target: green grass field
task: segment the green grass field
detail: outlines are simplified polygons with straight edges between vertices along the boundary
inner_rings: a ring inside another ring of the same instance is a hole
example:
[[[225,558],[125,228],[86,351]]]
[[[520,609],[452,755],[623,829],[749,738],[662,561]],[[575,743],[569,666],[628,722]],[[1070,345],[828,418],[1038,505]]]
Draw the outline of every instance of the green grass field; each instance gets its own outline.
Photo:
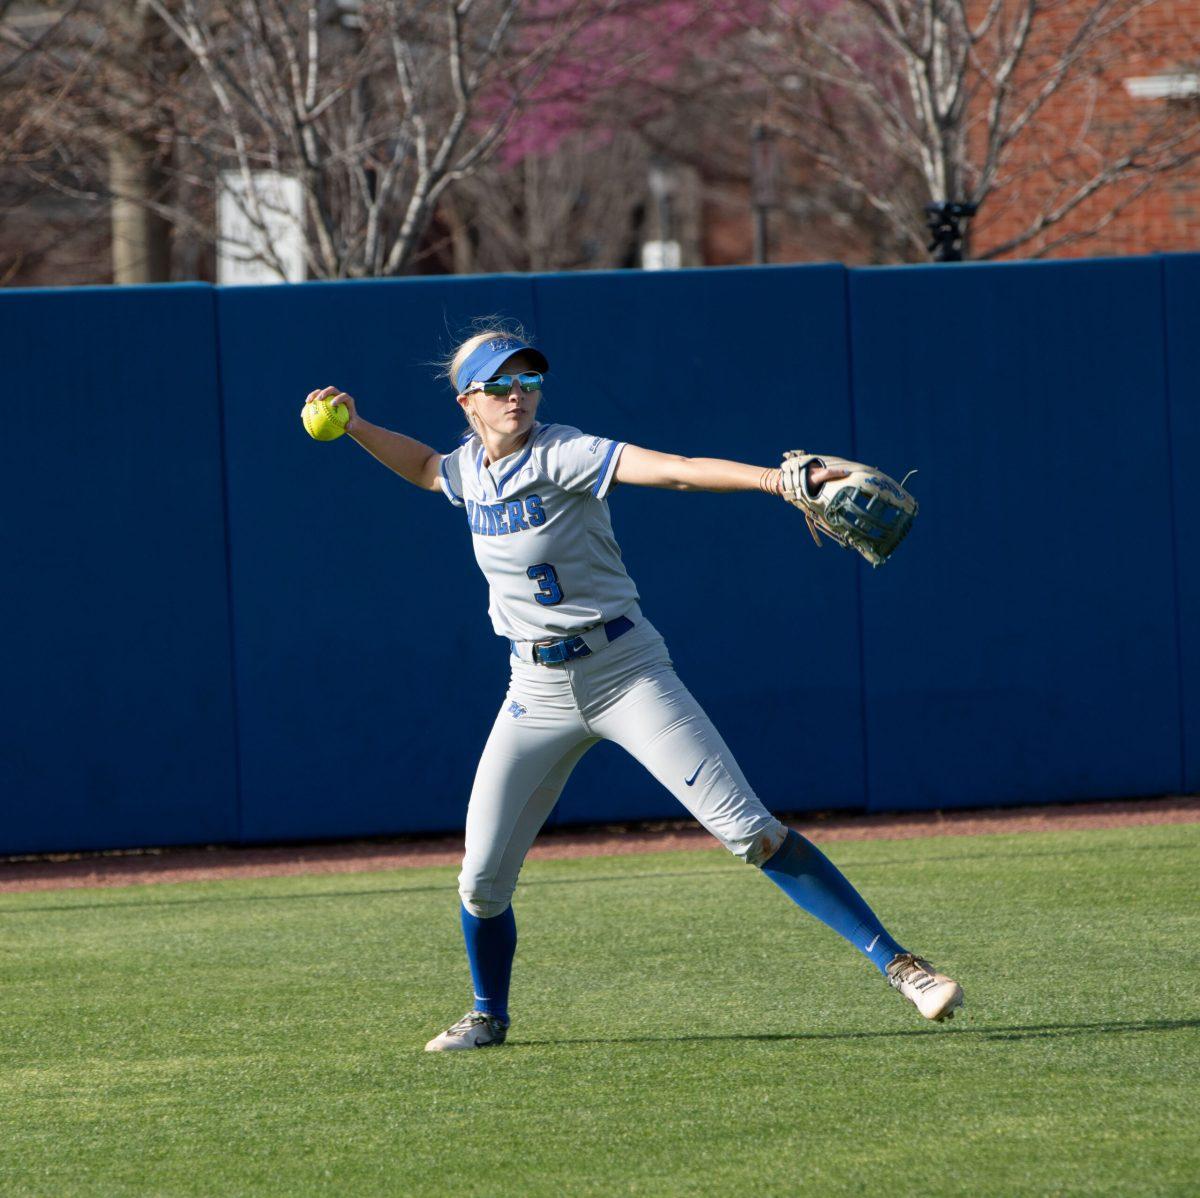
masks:
[[[469,1006],[452,869],[0,895],[0,1195],[399,1195],[1200,1194],[1200,825],[1121,830],[828,845],[899,938],[963,980],[968,1009],[946,1027],[927,1026],[843,941],[798,911],[762,877],[718,851],[530,864],[516,902],[521,932],[510,1044],[480,1053],[424,1055],[423,1043]]]

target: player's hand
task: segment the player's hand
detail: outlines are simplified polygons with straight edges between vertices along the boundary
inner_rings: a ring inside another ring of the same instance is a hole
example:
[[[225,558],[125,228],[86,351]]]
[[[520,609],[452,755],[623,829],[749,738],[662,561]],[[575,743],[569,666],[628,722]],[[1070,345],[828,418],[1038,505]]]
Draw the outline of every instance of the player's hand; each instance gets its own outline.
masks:
[[[311,392],[307,395],[305,403],[309,403],[324,399],[329,399],[332,408],[345,407],[349,412],[349,418],[345,427],[347,432],[353,432],[358,422],[357,411],[353,397],[334,386],[328,386]]]

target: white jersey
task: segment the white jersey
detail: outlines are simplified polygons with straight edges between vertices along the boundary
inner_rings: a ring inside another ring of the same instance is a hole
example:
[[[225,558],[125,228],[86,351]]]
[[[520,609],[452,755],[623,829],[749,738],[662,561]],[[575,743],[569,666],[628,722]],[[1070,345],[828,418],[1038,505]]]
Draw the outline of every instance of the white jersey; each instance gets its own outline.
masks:
[[[483,444],[474,433],[441,461],[441,486],[450,502],[465,509],[477,561],[490,587],[489,614],[497,634],[520,643],[572,636],[632,611],[639,596],[625,569],[613,532],[606,500],[624,443],[585,434],[567,425],[535,423],[523,448],[495,462],[485,465]]]

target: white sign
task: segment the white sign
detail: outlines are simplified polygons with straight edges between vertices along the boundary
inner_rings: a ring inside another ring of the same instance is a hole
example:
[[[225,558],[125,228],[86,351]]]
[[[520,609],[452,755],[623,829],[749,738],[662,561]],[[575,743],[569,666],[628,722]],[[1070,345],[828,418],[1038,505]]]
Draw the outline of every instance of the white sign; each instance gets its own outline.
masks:
[[[1130,96],[1136,99],[1153,99],[1184,100],[1200,95],[1200,75],[1192,73],[1164,74],[1153,76],[1129,77],[1124,80],[1124,88]]]
[[[681,244],[673,240],[651,240],[642,244],[642,268],[646,270],[657,270],[680,269],[682,262]]]
[[[252,172],[250,178],[253,194],[247,189],[245,176],[239,171],[221,172],[218,209],[217,282],[221,284],[258,284],[302,281],[305,277],[303,199],[300,180],[275,171]]]

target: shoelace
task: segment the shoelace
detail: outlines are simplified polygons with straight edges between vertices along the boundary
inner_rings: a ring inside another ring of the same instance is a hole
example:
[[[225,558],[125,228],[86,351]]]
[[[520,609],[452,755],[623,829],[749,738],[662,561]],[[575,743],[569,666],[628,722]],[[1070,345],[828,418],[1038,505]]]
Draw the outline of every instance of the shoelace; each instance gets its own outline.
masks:
[[[448,1031],[452,1033],[465,1031],[478,1024],[490,1022],[490,1018],[486,1013],[477,1011],[472,1011],[467,1014],[451,1027]]]
[[[901,958],[901,963],[889,972],[889,979],[896,988],[906,984],[920,991],[936,984],[936,979],[933,975],[934,967],[927,961],[910,954]]]

